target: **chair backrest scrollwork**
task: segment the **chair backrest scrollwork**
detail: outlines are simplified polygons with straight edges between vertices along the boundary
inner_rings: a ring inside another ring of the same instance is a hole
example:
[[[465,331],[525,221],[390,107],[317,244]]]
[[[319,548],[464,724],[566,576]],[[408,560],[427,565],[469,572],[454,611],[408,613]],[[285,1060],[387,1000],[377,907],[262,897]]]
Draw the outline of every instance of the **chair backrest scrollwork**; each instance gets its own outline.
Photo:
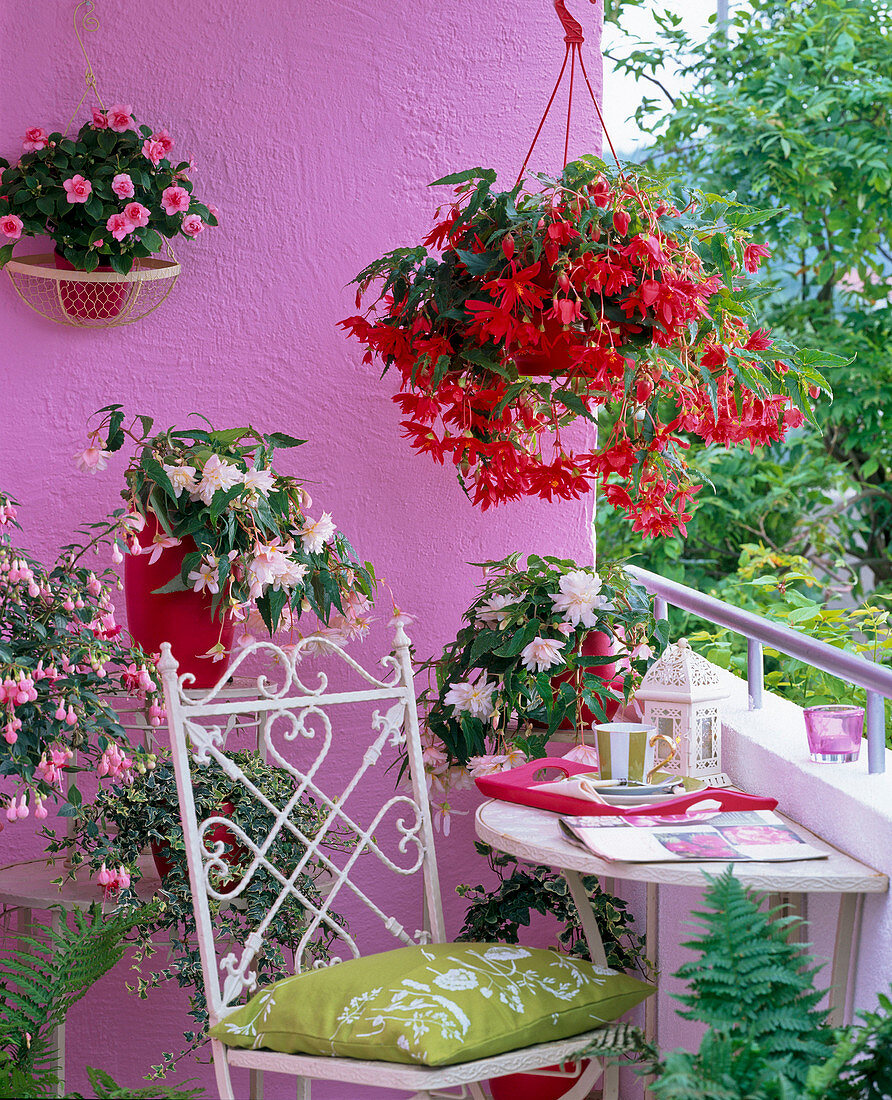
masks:
[[[245,648],[212,690],[198,693],[189,689],[190,676],[177,677],[177,664],[166,642],[158,665],[164,688],[208,1007],[213,1024],[256,986],[255,967],[271,925],[283,906],[301,906],[305,926],[294,949],[296,970],[304,967],[313,938],[322,935],[339,942],[354,957],[361,954],[355,936],[337,917],[337,898],[356,898],[401,945],[445,938],[411,664],[409,639],[401,625],[396,626],[393,653],[383,659],[384,678],[373,675],[336,644],[314,635],[284,649],[265,641]],[[220,768],[240,798],[251,797],[264,812],[266,835],[250,835],[224,808],[199,822],[191,778],[204,768]],[[258,920],[247,925],[244,940],[219,960],[210,900],[246,908],[255,876],[273,879],[275,899]],[[234,720],[256,724],[259,752],[273,768],[285,770],[294,789],[277,805],[227,745],[226,731]],[[423,875],[426,928],[411,931],[388,909],[394,893],[386,887],[386,874],[401,876]],[[276,661],[274,677],[259,676],[250,692],[232,694],[224,685],[248,662],[260,657]],[[317,671],[313,687],[302,681],[307,656],[323,651],[329,671],[333,665],[361,686],[345,691],[329,685],[329,673]],[[356,769],[348,776],[331,764],[343,718],[353,739],[359,739]],[[404,756],[409,787],[394,790],[393,780],[382,773]],[[307,888],[309,870],[323,871],[329,885],[324,896]],[[276,845],[286,840],[295,862],[278,866]],[[225,852],[234,847],[241,852],[236,885]],[[315,822],[310,830],[298,810],[312,803]],[[356,874],[374,860],[375,874]],[[369,794],[372,790],[379,795],[371,811]],[[357,720],[360,706],[371,713]]]

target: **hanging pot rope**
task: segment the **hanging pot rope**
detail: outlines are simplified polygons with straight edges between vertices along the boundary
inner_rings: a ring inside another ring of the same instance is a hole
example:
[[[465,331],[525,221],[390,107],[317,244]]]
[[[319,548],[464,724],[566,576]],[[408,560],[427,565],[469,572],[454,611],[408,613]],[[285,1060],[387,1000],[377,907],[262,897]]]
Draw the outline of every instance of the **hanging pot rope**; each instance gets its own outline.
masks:
[[[85,78],[86,88],[64,132],[69,131],[83,104],[91,90],[104,111],[105,107],[97,89],[95,73],[85,47],[80,31],[93,33],[99,29],[99,18],[94,14],[95,10],[94,0],[80,0],[74,12],[74,31],[86,63]]]
[[[573,99],[574,77],[577,59],[605,139],[621,174],[622,168],[613,144],[606,127],[602,112],[595,95],[583,60],[582,49],[584,38],[581,24],[570,14],[565,5],[565,0],[553,0],[555,10],[564,29],[565,53],[558,77],[520,171],[516,183],[520,182],[537,142],[562,82],[569,58],[570,62],[570,81],[566,123],[563,165],[567,165]],[[590,0],[594,4],[598,0]]]

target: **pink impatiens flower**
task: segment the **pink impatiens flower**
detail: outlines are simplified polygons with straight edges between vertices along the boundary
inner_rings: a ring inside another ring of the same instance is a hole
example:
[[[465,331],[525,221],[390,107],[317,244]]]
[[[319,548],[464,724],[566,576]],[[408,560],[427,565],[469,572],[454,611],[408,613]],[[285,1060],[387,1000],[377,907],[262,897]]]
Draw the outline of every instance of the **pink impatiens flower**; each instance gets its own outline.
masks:
[[[161,205],[164,211],[168,216],[187,211],[191,201],[189,192],[184,188],[180,186],[172,186],[165,189],[162,193]]]
[[[42,127],[34,127],[27,130],[23,139],[23,152],[37,151],[47,147],[49,140],[47,132]]]
[[[63,181],[63,187],[67,194],[67,202],[71,204],[87,202],[92,192],[92,183],[80,174],[76,174],[68,179]]]
[[[22,220],[17,216],[9,213],[0,219],[0,233],[13,240],[17,240],[21,237],[23,226]]]
[[[143,155],[156,167],[165,155],[165,149],[163,143],[152,139],[147,139],[143,142],[142,149]]]
[[[184,234],[193,238],[202,232],[205,227],[200,215],[194,214],[187,214],[183,219],[181,227]]]
[[[165,129],[151,135],[151,140],[157,143],[163,147],[163,154],[165,155],[170,152],[174,144],[167,130]]]
[[[125,217],[131,224],[134,229],[148,225],[150,213],[147,207],[137,202],[128,203],[123,212]]]
[[[94,107],[92,110],[92,128],[102,130],[107,129],[109,125],[107,117],[103,111]]]
[[[111,185],[112,190],[117,197],[122,199],[133,197],[135,193],[134,184],[129,174],[125,173],[120,173],[114,176]]]
[[[120,241],[132,231],[134,226],[123,213],[118,213],[110,216],[107,221],[106,226],[111,233],[115,240]]]
[[[132,114],[132,106],[117,104],[110,107],[107,113],[107,119],[109,128],[114,131],[121,133],[130,129],[135,129],[135,124]]]

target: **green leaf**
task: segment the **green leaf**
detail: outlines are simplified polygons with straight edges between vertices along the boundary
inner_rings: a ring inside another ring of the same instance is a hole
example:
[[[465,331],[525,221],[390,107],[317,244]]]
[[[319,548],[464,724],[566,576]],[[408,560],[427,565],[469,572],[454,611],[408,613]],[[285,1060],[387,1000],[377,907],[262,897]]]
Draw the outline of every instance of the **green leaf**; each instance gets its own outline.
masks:
[[[478,167],[461,172],[448,175],[441,178],[433,182],[428,186],[457,185],[473,181],[478,179],[486,181],[491,184],[495,184],[497,177],[496,170],[480,168]]]

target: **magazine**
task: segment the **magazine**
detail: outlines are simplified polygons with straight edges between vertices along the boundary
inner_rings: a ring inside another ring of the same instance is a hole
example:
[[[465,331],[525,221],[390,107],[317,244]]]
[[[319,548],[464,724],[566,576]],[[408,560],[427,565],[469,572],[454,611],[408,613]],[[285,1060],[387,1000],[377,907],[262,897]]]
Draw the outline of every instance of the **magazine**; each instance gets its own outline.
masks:
[[[801,839],[786,821],[772,811],[742,811],[667,817],[637,815],[633,818],[609,817],[565,817],[560,819],[561,828],[567,838],[605,859],[623,862],[730,861],[771,862],[827,858],[827,853],[814,848]]]

